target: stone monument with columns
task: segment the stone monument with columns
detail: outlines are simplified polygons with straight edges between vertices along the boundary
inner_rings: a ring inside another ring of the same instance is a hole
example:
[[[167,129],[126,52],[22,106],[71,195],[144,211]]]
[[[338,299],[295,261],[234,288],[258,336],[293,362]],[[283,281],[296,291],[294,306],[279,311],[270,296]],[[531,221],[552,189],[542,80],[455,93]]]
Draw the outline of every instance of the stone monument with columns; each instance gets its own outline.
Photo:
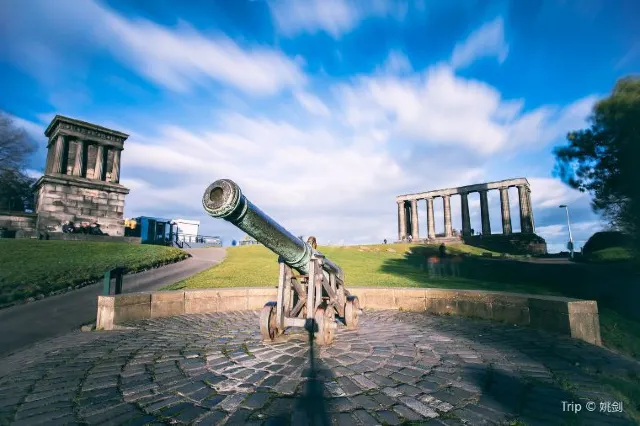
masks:
[[[505,180],[403,195],[396,197],[398,212],[398,241],[406,241],[410,235],[412,241],[436,242],[462,239],[466,241],[472,241],[468,194],[475,192],[479,193],[482,236],[487,240],[510,242],[515,244],[525,240],[528,251],[538,253],[546,253],[546,244],[543,239],[536,235],[531,202],[530,185],[526,178],[515,178]],[[487,193],[491,190],[499,190],[500,195],[502,232],[498,234],[492,233],[489,215],[489,205]],[[521,229],[518,235],[514,235],[512,228],[509,195],[508,191],[509,187],[516,187],[518,191],[518,199]],[[456,237],[453,233],[451,207],[451,196],[461,196],[461,237]],[[434,198],[442,198],[444,225],[444,235],[436,236],[434,215]],[[427,215],[427,228],[426,237],[419,234],[418,217],[418,201],[426,201]]]
[[[84,222],[98,222],[103,232],[113,236],[124,236],[124,211],[125,197],[130,191],[119,183],[121,154],[127,134],[90,123],[67,117],[56,115],[45,131],[48,141],[48,152],[44,174],[35,185],[37,221],[38,231],[60,232],[63,222],[72,221],[77,224]]]

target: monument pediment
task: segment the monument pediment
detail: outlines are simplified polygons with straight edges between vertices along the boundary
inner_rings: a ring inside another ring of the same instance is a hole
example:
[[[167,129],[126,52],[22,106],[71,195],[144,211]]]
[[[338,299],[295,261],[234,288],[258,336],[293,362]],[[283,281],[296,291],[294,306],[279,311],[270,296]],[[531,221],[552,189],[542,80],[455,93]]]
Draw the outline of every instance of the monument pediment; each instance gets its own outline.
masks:
[[[58,134],[69,136],[110,146],[116,147],[122,149],[124,142],[129,136],[128,134],[104,127],[83,121],[59,115],[56,115],[45,131],[45,136],[47,136],[52,144]]]

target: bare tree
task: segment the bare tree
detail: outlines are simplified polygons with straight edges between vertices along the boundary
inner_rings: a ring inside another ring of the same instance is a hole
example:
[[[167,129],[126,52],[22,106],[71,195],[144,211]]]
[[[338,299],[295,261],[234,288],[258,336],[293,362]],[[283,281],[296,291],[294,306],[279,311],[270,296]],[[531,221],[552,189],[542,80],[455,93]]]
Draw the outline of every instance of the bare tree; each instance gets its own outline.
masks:
[[[36,151],[37,146],[28,136],[24,130],[16,125],[10,116],[0,111],[0,209],[18,210],[31,209],[33,197],[31,191],[34,180],[26,175],[24,171],[27,165],[29,157]]]
[[[0,170],[13,169],[21,170],[26,166],[29,156],[33,154],[37,148],[36,144],[30,139],[24,129],[17,126],[11,118],[6,113],[0,112]]]

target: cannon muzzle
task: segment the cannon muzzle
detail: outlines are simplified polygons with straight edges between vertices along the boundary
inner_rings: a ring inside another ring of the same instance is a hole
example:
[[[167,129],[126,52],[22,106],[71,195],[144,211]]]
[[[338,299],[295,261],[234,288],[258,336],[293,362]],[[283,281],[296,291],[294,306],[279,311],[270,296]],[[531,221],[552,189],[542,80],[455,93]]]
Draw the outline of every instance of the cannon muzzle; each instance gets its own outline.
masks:
[[[221,218],[230,222],[254,238],[279,256],[288,265],[302,274],[309,274],[309,261],[314,251],[311,246],[293,235],[253,204],[245,197],[237,184],[230,179],[220,179],[211,184],[206,190],[203,197],[203,206],[209,215],[216,218]],[[325,258],[324,267],[333,270],[339,277],[343,276],[341,268]]]

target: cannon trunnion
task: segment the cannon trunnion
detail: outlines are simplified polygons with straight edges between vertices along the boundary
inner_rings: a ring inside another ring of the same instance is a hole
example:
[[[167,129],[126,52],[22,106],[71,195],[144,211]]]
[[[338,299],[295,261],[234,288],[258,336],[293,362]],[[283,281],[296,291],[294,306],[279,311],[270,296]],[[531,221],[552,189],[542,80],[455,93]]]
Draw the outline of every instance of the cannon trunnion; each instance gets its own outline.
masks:
[[[285,229],[254,205],[244,196],[236,183],[228,179],[220,179],[208,186],[203,197],[203,207],[210,216],[227,220],[251,236],[278,255],[279,273],[277,300],[266,304],[260,313],[260,331],[264,340],[273,340],[288,327],[312,327],[317,344],[329,344],[333,341],[337,327],[336,316],[349,328],[358,328],[358,318],[361,313],[357,296],[352,296],[344,286],[344,275],[342,269],[308,244]]]

